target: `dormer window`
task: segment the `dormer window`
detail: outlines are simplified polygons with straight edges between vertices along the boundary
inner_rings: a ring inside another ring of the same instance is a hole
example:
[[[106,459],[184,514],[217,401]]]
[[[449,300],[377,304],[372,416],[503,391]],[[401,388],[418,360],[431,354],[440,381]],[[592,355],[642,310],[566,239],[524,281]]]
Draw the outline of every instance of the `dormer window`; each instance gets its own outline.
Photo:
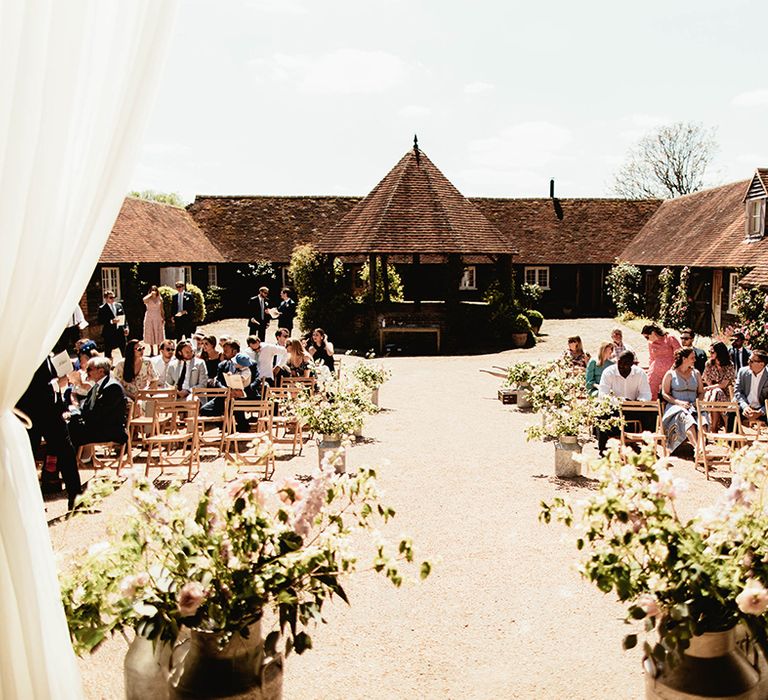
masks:
[[[747,238],[763,238],[765,227],[765,208],[766,198],[747,200],[747,209],[746,213],[747,223]]]

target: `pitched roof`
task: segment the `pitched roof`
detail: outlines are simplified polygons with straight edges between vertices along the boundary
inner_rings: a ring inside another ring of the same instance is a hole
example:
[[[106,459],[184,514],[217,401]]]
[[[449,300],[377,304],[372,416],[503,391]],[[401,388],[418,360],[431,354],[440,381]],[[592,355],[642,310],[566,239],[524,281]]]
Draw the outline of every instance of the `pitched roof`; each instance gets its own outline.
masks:
[[[768,240],[749,241],[745,240],[745,208],[743,202],[744,190],[751,183],[749,179],[665,201],[634,240],[625,249],[620,257],[636,264],[728,268],[756,265],[768,255]]]
[[[294,247],[298,244],[308,243],[317,244],[320,232],[328,230],[345,216],[361,198],[338,196],[197,196],[194,202],[188,206],[188,211],[207,236],[214,242],[229,262],[251,262],[262,260],[284,263],[289,261]]]
[[[496,226],[509,241],[509,245],[518,251],[515,261],[526,264],[611,264],[660,206],[660,200],[582,199],[526,199],[470,198],[471,202]]]
[[[137,262],[161,263],[226,262],[221,253],[202,232],[185,209],[132,197],[126,197],[99,259],[101,264]]]
[[[386,253],[489,254],[514,252],[510,242],[465,198],[417,147],[407,152],[382,181],[333,228],[322,236],[317,245],[322,252],[340,254]]]

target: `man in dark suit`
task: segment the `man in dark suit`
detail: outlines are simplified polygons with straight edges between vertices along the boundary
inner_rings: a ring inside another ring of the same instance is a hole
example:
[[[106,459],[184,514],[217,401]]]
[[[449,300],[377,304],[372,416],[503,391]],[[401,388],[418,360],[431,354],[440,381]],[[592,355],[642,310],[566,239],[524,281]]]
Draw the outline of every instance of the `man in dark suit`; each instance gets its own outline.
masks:
[[[105,303],[98,308],[98,320],[102,325],[102,335],[105,348],[105,357],[110,358],[114,349],[119,349],[123,355],[125,354],[126,340],[129,331],[125,323],[125,313],[122,303],[115,300],[115,293],[108,289],[104,293]]]
[[[59,388],[56,372],[49,358],[46,358],[34,374],[28,387],[15,406],[30,418],[32,425],[28,430],[28,435],[33,452],[39,447],[42,437],[45,437],[47,457],[56,457],[56,471],[51,472],[44,468],[41,480],[41,487],[44,492],[61,492],[61,482],[58,477],[57,471],[64,480],[71,510],[75,499],[82,491],[80,478],[75,459],[75,452],[69,436],[63,414],[65,408]]]
[[[292,330],[294,319],[296,315],[296,302],[290,297],[290,291],[286,286],[280,291],[281,301],[278,306],[279,318],[279,322],[280,326],[286,328],[290,331]]]
[[[94,357],[89,360],[86,371],[89,379],[95,383],[82,403],[80,413],[71,416],[68,424],[70,438],[74,447],[96,442],[112,442],[123,443],[127,442],[126,425],[126,398],[122,385],[110,375],[111,363],[106,357]]]
[[[732,345],[729,351],[730,359],[734,366],[737,375],[741,369],[748,366],[748,364],[750,357],[750,352],[744,347],[745,337],[743,333],[738,331],[733,334],[732,341]]]
[[[686,328],[681,331],[680,337],[680,341],[683,348],[692,347],[695,357],[694,366],[701,374],[704,371],[707,360],[707,353],[700,348],[693,346],[695,335],[691,328]]]
[[[186,288],[185,282],[180,280],[175,284],[177,292],[174,296],[172,302],[172,314],[174,321],[174,326],[176,339],[180,340],[185,337],[191,338],[193,330],[193,318],[195,310],[195,301],[194,297]]]
[[[249,335],[257,335],[262,342],[265,342],[266,331],[269,324],[270,317],[268,313],[270,306],[268,298],[269,290],[267,287],[261,287],[257,296],[251,298],[249,304],[250,320],[249,318],[248,331]]]
[[[765,402],[768,397],[768,374],[765,370],[768,357],[766,351],[757,349],[752,351],[747,366],[739,370],[736,378],[734,398],[738,404],[745,419],[749,422],[766,419]]]

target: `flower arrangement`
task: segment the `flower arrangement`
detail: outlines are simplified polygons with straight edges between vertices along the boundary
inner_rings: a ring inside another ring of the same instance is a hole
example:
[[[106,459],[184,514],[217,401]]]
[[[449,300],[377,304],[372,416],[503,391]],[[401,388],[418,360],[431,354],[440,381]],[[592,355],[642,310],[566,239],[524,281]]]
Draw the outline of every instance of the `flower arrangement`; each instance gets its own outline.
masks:
[[[364,361],[355,365],[351,376],[370,390],[377,389],[387,381],[391,376],[391,372],[382,365]]]
[[[583,372],[574,372],[571,362],[563,357],[555,360],[535,366],[530,373],[529,381],[530,385],[529,397],[535,412],[540,411],[546,407],[560,408],[568,404],[575,398],[586,394]]]
[[[536,366],[529,362],[521,362],[514,364],[507,369],[507,376],[503,385],[505,387],[513,387],[518,388],[530,385],[532,375]]]
[[[530,426],[526,429],[526,439],[553,440],[566,436],[571,436],[584,440],[588,440],[594,427],[605,431],[620,424],[620,418],[615,412],[613,403],[610,397],[597,397],[586,395],[581,395],[573,398],[569,403],[559,406],[549,406],[542,409],[542,424]]]
[[[543,503],[540,517],[546,524],[554,520],[580,529],[575,546],[586,553],[579,572],[605,593],[613,592],[628,605],[627,624],[642,622],[646,633],[656,632],[657,642],[644,641],[645,662],[654,672],[657,662],[673,661],[687,648],[693,635],[728,629],[743,621],[765,654],[768,650],[765,613],[768,609],[768,508],[762,495],[768,479],[768,449],[759,443],[738,452],[732,460],[732,484],[715,505],[701,509],[691,518],[680,517],[675,502],[687,483],[673,476],[669,457],[658,461],[650,444],[637,454],[627,449],[623,460],[618,447],[613,447],[605,458],[595,464],[600,486],[579,508],[558,497],[551,504]],[[630,633],[624,639],[624,648],[633,648],[638,642],[638,634]]]
[[[361,428],[366,414],[376,413],[379,409],[370,401],[370,390],[359,381],[349,381],[344,378],[340,379],[330,378],[323,382],[318,382],[318,391],[314,393],[301,392],[287,406],[288,413],[297,416],[306,429],[325,436],[336,435],[348,435]]]
[[[227,642],[237,632],[247,637],[247,628],[269,611],[274,612],[276,629],[266,636],[265,646],[272,655],[282,634],[286,652],[310,649],[309,623],[320,620],[324,604],[335,595],[346,601],[342,578],[358,568],[358,557],[352,546],[352,531],[370,530],[393,517],[395,511],[381,503],[373,470],[367,469],[340,478],[326,462],[306,485],[290,479],[276,485],[249,477],[219,486],[210,486],[191,499],[174,486],[161,493],[143,479],[135,481],[132,500],[133,512],[110,540],[91,547],[85,556],[76,558],[73,568],[61,575],[62,596],[76,652],[93,651],[109,634],[129,628],[151,640],[173,643],[184,628],[220,633]],[[388,543],[376,541],[370,568],[386,576],[396,587],[404,581],[400,566],[415,563],[411,540],[402,538],[393,553]],[[430,574],[430,563],[420,564],[421,578]]]

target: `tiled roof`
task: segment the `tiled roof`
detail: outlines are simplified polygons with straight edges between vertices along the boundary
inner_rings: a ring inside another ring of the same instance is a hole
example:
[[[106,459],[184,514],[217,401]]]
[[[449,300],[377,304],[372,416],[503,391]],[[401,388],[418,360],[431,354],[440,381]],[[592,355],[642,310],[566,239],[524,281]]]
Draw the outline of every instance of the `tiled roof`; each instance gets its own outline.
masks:
[[[759,178],[767,195],[768,195],[768,169],[763,168],[759,168],[756,170],[756,174]]]
[[[471,202],[496,226],[509,241],[509,246],[519,251],[514,261],[521,264],[611,264],[660,206],[660,200],[586,199],[526,199],[470,198]]]
[[[624,250],[621,257],[636,264],[726,268],[753,266],[768,258],[768,239],[751,242],[745,241],[745,207],[743,203],[743,193],[751,181],[741,181],[670,200],[664,202],[638,235]]]
[[[434,165],[421,150],[410,149],[377,186],[345,216],[343,220],[319,239],[318,247],[322,252],[339,254],[372,253],[396,254],[401,253],[442,253],[492,254],[513,252],[510,242],[462,195]]]
[[[748,274],[739,281],[739,285],[748,287],[755,286],[757,287],[768,288],[768,261],[758,263]]]
[[[137,262],[160,263],[225,262],[224,257],[198,227],[186,210],[169,205],[131,197],[126,197],[98,262],[103,264]]]
[[[316,244],[320,233],[328,230],[338,222],[360,201],[361,197],[323,196],[197,196],[194,202],[188,206],[188,210],[197,223],[223,253],[229,262],[252,262],[263,260],[284,263],[289,261],[292,251],[297,244],[309,243]]]

